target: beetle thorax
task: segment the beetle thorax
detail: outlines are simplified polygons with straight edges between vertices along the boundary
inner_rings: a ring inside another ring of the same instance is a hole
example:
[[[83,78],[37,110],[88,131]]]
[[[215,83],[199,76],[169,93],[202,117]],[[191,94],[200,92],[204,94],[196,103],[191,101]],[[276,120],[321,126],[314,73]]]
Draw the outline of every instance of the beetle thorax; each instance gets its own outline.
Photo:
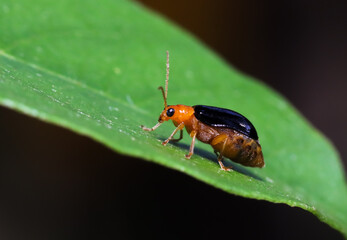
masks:
[[[171,118],[173,121],[179,124],[180,123],[190,121],[190,120],[194,113],[194,109],[192,107],[184,105],[173,105],[175,106],[170,106],[175,109],[175,113]]]

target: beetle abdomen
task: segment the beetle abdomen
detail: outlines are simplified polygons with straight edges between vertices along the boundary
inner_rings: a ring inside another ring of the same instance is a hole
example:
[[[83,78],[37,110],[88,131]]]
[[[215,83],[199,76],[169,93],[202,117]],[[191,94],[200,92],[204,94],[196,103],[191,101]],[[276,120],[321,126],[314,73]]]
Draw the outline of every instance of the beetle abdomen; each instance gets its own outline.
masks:
[[[193,105],[194,111],[194,116],[200,121],[210,126],[215,127],[219,127],[232,129],[245,135],[250,138],[255,139],[253,140],[258,140],[258,136],[255,128],[252,124],[247,118],[240,114],[234,111],[227,109],[209,106],[201,105]]]
[[[213,127],[201,122],[197,118],[193,117],[190,124],[186,125],[187,132],[190,134],[192,130],[197,131],[197,139],[205,143],[209,144],[213,147],[215,151],[219,152],[223,156],[230,159],[235,162],[239,163],[246,166],[257,167],[264,167],[264,161],[261,147],[257,140],[255,140],[239,132],[229,128]]]
[[[225,141],[221,141],[214,145],[212,143],[212,147],[223,156],[230,159],[235,162],[239,163],[246,166],[257,167],[264,167],[264,161],[261,147],[259,143],[255,140],[237,132],[233,130],[227,129],[220,134],[227,136]]]

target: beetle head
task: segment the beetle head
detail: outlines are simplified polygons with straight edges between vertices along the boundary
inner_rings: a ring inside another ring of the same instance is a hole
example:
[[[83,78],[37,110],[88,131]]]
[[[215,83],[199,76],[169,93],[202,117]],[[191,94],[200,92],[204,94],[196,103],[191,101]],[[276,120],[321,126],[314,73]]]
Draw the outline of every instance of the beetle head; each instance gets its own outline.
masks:
[[[192,107],[184,105],[178,104],[180,105],[170,105],[166,106],[160,115],[158,121],[161,122],[172,120],[174,123],[179,124],[183,122],[185,122],[191,118],[194,113],[194,109]]]

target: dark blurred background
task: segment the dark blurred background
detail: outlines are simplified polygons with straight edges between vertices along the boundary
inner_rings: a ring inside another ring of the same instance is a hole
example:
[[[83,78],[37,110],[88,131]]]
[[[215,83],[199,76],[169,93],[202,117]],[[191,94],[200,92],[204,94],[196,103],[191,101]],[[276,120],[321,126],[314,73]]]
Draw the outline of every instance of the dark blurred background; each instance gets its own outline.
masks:
[[[224,238],[251,239],[342,239],[342,236],[312,215],[298,208],[291,208],[285,205],[247,199],[227,194],[177,172],[137,159],[121,156],[93,141],[65,130],[33,119],[4,108],[0,108],[0,239],[137,239],[141,238],[158,239],[220,239]],[[141,0],[143,4],[167,17],[189,31],[229,62],[241,70],[265,82],[292,102],[308,120],[330,138],[340,151],[346,168],[347,162],[346,134],[347,112],[346,101],[347,80],[347,1],[264,1],[250,0],[238,1],[226,0],[183,1]]]

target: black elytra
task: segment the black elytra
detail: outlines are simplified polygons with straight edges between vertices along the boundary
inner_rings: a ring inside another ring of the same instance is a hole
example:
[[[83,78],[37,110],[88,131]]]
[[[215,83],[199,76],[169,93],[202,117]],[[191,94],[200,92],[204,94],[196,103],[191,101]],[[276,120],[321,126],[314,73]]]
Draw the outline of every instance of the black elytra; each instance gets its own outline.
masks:
[[[255,140],[258,140],[258,136],[255,128],[252,124],[247,118],[240,114],[234,111],[227,109],[210,106],[200,105],[193,106],[194,110],[194,116],[200,121],[210,126],[217,127],[223,127],[227,128],[232,129],[245,135]]]

